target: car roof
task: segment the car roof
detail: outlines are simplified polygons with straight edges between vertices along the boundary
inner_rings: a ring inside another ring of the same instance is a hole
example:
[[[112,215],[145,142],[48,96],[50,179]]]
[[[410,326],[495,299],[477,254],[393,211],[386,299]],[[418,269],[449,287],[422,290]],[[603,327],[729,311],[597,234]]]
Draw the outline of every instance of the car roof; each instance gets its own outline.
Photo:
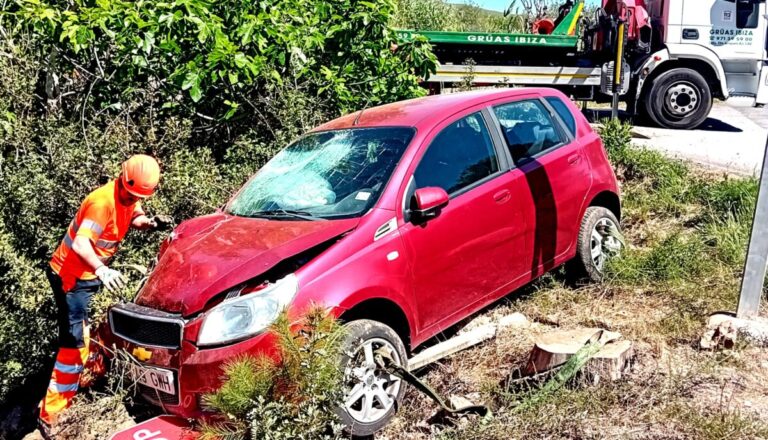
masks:
[[[533,93],[539,93],[546,96],[561,95],[556,90],[544,88],[504,88],[502,89],[492,89],[437,95],[401,101],[366,109],[349,114],[323,124],[311,131],[319,131],[352,128],[393,126],[407,126],[412,127],[427,126],[439,122],[445,117],[466,108],[501,98],[512,98]]]

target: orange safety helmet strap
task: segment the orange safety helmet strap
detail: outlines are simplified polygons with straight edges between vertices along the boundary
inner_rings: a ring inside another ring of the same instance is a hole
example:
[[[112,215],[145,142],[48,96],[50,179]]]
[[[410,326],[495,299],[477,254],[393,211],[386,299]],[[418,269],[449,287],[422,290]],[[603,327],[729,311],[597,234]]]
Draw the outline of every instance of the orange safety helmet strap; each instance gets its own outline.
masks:
[[[160,177],[160,170],[159,165],[153,157],[147,155],[139,154],[131,157],[122,164],[121,182],[126,190],[134,196],[142,198],[147,198],[153,194],[158,184]]]

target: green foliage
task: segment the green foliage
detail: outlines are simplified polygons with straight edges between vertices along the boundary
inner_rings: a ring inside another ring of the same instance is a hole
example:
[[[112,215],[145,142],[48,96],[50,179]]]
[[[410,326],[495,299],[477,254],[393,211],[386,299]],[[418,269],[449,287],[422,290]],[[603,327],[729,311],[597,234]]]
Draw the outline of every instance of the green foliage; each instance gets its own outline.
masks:
[[[462,4],[448,3],[442,0],[397,0],[397,13],[393,20],[394,26],[400,29],[417,30],[428,30],[466,32],[472,31],[493,32],[522,31],[511,26],[512,21],[508,20],[499,12],[482,9],[474,0],[467,0]]]
[[[313,306],[299,322],[293,324],[286,312],[282,314],[270,330],[276,337],[277,352],[273,357],[263,354],[253,357],[246,357],[229,362],[224,369],[225,381],[218,391],[206,397],[206,403],[210,408],[226,415],[228,422],[204,426],[204,439],[222,438],[241,439],[328,439],[341,438],[341,425],[336,411],[343,394],[342,380],[343,374],[339,367],[344,332],[342,326],[322,308]]]
[[[532,23],[537,19],[537,10],[539,6],[543,7],[542,15],[552,19],[556,18],[558,9],[562,2],[558,0],[549,0],[533,2],[520,2],[512,0],[504,13],[499,11],[484,9],[476,0],[465,0],[461,3],[450,3],[443,0],[397,0],[397,12],[393,19],[393,26],[399,29],[434,31],[473,32],[524,33],[532,33]]]
[[[315,1],[277,0],[254,2],[187,0],[160,2],[14,0],[4,3],[0,21],[0,235],[0,365],[0,407],[24,385],[47,383],[46,363],[52,359],[56,341],[55,310],[43,269],[86,194],[118,175],[120,163],[132,154],[145,153],[159,158],[163,172],[159,192],[144,205],[149,214],[168,213],[180,221],[211,212],[280,149],[315,125],[357,108],[424,95],[417,82],[435,70],[435,59],[425,38],[400,43],[389,26],[395,5],[389,0],[373,2],[354,0]],[[113,263],[149,266],[165,233],[128,233]],[[103,291],[93,297],[91,318],[98,322],[109,305],[134,295],[140,276],[125,269],[133,287],[114,295]]]
[[[709,183],[703,188],[702,195],[703,203],[709,214],[714,218],[721,220],[727,220],[731,218],[743,221],[750,221],[755,208],[759,181],[754,178],[725,178],[727,179]]]
[[[647,251],[627,251],[621,257],[611,260],[606,269],[607,277],[625,282],[640,283],[666,281],[677,281],[697,277],[706,271],[710,266],[706,248],[699,235],[689,236],[674,232]]]
[[[49,61],[59,73],[75,67],[89,87],[89,96],[98,108],[121,108],[138,95],[157,100],[163,111],[174,111],[187,115],[196,114],[209,119],[229,119],[243,112],[244,107],[258,112],[253,97],[266,82],[310,82],[317,85],[315,91],[344,111],[360,107],[367,102],[380,103],[423,94],[416,81],[435,71],[435,61],[425,40],[419,39],[392,49],[399,42],[388,23],[396,8],[391,0],[368,1],[350,0],[319,1],[275,0],[256,2],[189,0],[173,0],[166,2],[62,2],[55,0],[16,0],[10,7],[13,26],[34,33],[44,42],[41,49],[52,54]]]
[[[662,153],[644,148],[631,147],[631,125],[613,120],[607,120],[600,132],[611,161],[617,170],[618,177],[624,181],[633,181],[641,184],[634,186],[624,194],[625,209],[635,216],[645,219],[658,214],[680,215],[684,213],[686,203],[692,202],[699,194],[701,182],[692,175],[688,166],[683,161],[666,158]]]
[[[618,119],[604,119],[602,123],[599,133],[603,141],[606,150],[612,163],[619,165],[624,161],[628,151],[631,147],[630,144],[632,137],[632,128],[631,124],[622,122]]]

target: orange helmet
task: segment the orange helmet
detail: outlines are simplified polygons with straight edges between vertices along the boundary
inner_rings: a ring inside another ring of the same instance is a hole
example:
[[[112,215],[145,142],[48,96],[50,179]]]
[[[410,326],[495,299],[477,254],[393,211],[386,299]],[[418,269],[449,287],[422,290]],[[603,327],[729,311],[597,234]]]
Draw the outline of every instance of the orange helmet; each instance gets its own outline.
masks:
[[[128,192],[137,197],[146,198],[153,194],[158,184],[160,177],[160,169],[156,160],[151,156],[140,154],[132,156],[122,164],[122,170],[121,177],[123,185]]]

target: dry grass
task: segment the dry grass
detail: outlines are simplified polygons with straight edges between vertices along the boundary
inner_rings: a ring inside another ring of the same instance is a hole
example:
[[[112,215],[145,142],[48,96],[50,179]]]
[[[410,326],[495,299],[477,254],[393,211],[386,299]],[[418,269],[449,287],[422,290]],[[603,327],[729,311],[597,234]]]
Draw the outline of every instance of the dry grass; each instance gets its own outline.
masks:
[[[754,181],[708,175],[654,153],[626,149],[603,134],[623,186],[625,214],[622,223],[629,246],[622,258],[612,264],[604,284],[574,287],[559,273],[546,275],[482,314],[488,318],[521,311],[534,323],[529,329],[505,328],[494,339],[431,366],[420,373],[421,378],[444,396],[456,395],[490,406],[494,416],[481,419],[474,416],[445,423],[429,423],[437,408],[428,398],[410,388],[396,419],[375,438],[383,440],[439,439],[452,440],[545,438],[734,439],[768,438],[768,352],[740,345],[728,352],[699,351],[696,344],[710,312],[735,309],[751,204],[754,199]],[[558,328],[588,327],[616,330],[635,343],[635,357],[630,373],[621,381],[593,386],[576,380],[545,399],[523,408],[517,405],[535,390],[507,388],[505,380],[523,365],[537,335]],[[89,433],[87,418],[75,418],[74,428]]]
[[[409,439],[627,438],[648,439],[743,439],[768,438],[768,354],[760,349],[741,346],[726,352],[706,352],[696,348],[709,314],[719,310],[733,310],[737,302],[740,272],[750,221],[749,209],[754,181],[709,174],[649,152],[608,148],[623,186],[625,214],[622,223],[630,247],[622,258],[611,265],[604,284],[573,287],[559,273],[548,274],[484,314],[501,315],[520,311],[535,323],[530,330],[503,330],[495,339],[432,366],[422,377],[443,395],[461,395],[476,403],[486,403],[493,409],[493,418],[464,418],[446,426],[427,423],[436,407],[426,398],[409,390],[399,417],[377,439]],[[563,328],[599,327],[619,332],[635,343],[635,357],[631,372],[621,381],[593,386],[575,381],[541,403],[520,410],[516,405],[529,394],[527,390],[506,390],[504,380],[524,364],[537,333]],[[736,215],[723,214],[731,209]]]

